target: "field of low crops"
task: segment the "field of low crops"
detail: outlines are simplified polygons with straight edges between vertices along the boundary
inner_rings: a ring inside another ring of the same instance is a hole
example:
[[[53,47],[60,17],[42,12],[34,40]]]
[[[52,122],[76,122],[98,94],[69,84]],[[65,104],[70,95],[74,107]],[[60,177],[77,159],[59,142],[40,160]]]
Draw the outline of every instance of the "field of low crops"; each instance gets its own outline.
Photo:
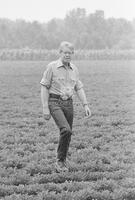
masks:
[[[47,123],[42,117],[42,108],[40,98],[40,81],[47,62],[31,62],[27,61],[15,62],[6,61],[0,62],[0,85],[1,89],[0,94],[0,199],[3,200],[135,200],[135,61],[101,61],[77,61],[75,62],[79,69],[80,73],[80,78],[84,84],[85,91],[92,111],[92,117],[85,120],[83,108],[75,95],[74,100],[74,122],[72,139],[68,155],[69,172],[61,173],[55,173],[54,166],[56,159],[56,152],[59,136],[59,132],[52,119]]]

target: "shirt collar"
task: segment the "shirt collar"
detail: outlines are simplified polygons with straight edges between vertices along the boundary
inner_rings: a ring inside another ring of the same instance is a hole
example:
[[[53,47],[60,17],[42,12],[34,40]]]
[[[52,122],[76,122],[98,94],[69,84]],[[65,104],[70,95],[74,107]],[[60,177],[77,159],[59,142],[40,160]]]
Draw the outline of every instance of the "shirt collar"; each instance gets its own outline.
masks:
[[[57,68],[61,67],[65,67],[64,66],[62,62],[61,59],[58,59],[57,64]],[[73,69],[72,63],[69,63],[69,64],[70,69],[74,70]]]

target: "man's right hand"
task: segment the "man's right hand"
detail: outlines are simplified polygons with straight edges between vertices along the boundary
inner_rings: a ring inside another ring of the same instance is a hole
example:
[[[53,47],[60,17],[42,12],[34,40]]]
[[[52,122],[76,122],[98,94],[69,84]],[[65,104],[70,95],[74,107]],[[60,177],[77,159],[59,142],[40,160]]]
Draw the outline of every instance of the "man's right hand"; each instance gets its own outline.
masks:
[[[49,120],[51,117],[50,111],[48,107],[49,106],[45,106],[44,108],[43,106],[43,116],[45,120]]]

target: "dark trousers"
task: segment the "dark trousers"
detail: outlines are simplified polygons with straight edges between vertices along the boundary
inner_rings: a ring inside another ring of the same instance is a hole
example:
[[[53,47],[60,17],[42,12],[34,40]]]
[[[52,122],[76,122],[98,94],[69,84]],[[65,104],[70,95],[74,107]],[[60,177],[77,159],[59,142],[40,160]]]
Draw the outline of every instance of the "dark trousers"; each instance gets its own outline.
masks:
[[[49,98],[49,106],[50,112],[54,120],[60,131],[59,144],[58,143],[57,155],[57,159],[60,161],[65,161],[66,159],[67,154],[69,147],[69,146],[71,139],[72,132],[73,116],[73,101],[72,99],[68,100],[64,100],[52,98]]]

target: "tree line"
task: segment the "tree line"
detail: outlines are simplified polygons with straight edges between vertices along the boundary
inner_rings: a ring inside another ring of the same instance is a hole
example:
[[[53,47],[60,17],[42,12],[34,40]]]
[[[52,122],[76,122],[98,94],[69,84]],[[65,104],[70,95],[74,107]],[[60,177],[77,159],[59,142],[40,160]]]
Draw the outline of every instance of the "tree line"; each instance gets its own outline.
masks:
[[[103,49],[135,49],[135,20],[129,21],[123,18],[115,19],[117,18],[105,18],[104,11],[100,10],[95,11],[95,13],[86,14],[86,10],[83,8],[77,8],[72,10],[67,13],[64,19],[60,19],[54,18],[46,23],[41,23],[37,21],[30,22],[21,19],[14,21],[7,19],[0,19],[0,49],[20,49],[24,48],[37,49],[57,49],[60,42],[66,40],[74,43],[76,49],[98,49],[96,50]]]

